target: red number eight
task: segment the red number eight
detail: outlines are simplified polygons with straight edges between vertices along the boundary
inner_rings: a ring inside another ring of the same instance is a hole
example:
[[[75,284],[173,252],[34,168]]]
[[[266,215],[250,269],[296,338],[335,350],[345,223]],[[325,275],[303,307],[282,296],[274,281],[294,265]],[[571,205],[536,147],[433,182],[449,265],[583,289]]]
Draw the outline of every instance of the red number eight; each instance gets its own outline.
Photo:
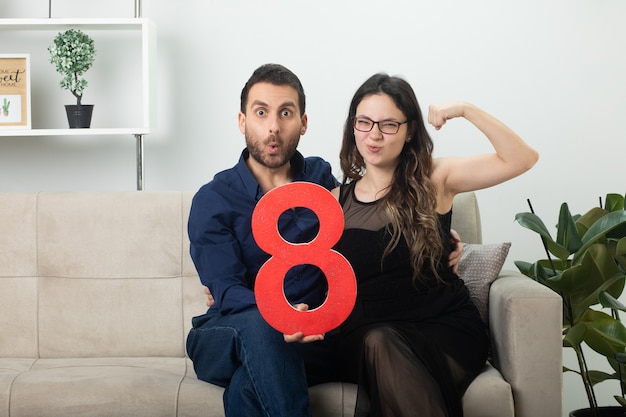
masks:
[[[295,182],[275,188],[267,193],[257,204],[252,217],[252,233],[259,247],[273,256],[259,269],[255,284],[255,297],[260,312],[268,323],[283,334],[293,334],[301,330],[305,335],[322,334],[339,326],[348,316],[352,310],[356,299],[356,282],[353,270],[348,261],[339,253],[331,249],[341,236],[344,223],[342,209],[333,195],[326,189],[318,185],[305,182]],[[304,264],[316,266],[324,273],[328,282],[328,291],[327,298],[321,306],[304,312],[296,310],[286,298],[283,289],[283,282],[286,274],[292,267]],[[279,233],[277,224],[279,216],[285,211],[295,207],[305,207],[310,209],[317,215],[319,222],[319,233],[312,241],[305,243],[289,243]]]

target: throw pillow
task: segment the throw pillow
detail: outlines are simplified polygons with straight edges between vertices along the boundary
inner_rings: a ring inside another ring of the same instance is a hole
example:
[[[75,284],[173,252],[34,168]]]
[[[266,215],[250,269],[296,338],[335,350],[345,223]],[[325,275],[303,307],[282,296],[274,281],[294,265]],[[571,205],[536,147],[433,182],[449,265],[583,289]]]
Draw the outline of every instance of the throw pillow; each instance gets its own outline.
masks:
[[[488,325],[488,308],[489,290],[492,283],[498,276],[507,257],[511,243],[509,242],[495,244],[473,244],[463,243],[464,250],[458,264],[458,276],[463,279],[470,293],[470,297],[478,309],[484,322]]]

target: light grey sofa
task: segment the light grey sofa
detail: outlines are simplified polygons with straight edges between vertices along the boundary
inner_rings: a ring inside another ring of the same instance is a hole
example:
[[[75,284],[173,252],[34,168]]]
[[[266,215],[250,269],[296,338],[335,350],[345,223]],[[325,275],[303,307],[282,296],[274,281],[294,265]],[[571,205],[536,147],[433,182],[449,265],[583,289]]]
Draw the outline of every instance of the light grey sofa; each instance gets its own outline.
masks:
[[[186,227],[192,192],[137,192],[0,193],[0,417],[145,416],[223,416],[222,389],[196,379],[191,363],[185,354],[185,341],[192,317],[206,309],[203,291],[188,252]],[[506,272],[491,286],[489,319],[493,345],[493,366],[487,363],[483,373],[473,382],[464,397],[465,417],[561,417],[561,301],[554,293],[515,272]],[[310,391],[314,417],[351,416],[355,398],[354,385],[335,383],[313,387]],[[454,225],[466,242],[480,242],[480,221],[473,193],[456,199]]]

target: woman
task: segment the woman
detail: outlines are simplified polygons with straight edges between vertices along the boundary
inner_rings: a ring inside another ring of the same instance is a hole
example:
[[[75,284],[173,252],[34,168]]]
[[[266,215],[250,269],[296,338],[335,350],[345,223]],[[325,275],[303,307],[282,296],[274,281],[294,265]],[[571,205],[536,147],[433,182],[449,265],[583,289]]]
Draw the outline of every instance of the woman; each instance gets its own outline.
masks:
[[[340,159],[344,176],[343,185],[333,192],[342,205],[345,217],[345,232],[336,247],[351,263],[356,273],[358,286],[357,302],[351,315],[342,326],[339,354],[343,379],[360,384],[355,416],[462,416],[461,398],[468,385],[484,366],[489,346],[486,328],[463,283],[445,261],[450,251],[450,227],[453,199],[456,194],[492,186],[517,176],[529,169],[537,162],[538,154],[507,126],[471,104],[458,102],[430,106],[428,120],[437,130],[449,119],[463,117],[477,127],[492,144],[495,153],[461,158],[432,158],[433,144],[427,132],[415,94],[409,84],[400,78],[377,73],[366,81],[353,96],[345,126]]]

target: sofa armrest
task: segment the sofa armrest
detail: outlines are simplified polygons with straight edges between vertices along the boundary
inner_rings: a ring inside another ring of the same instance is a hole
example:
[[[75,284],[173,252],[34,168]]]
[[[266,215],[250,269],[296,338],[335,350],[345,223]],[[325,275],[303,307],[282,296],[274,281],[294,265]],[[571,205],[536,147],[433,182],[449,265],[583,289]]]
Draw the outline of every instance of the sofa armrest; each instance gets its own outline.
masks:
[[[516,417],[561,416],[562,410],[562,306],[561,297],[553,291],[518,272],[503,270],[491,286],[489,298],[489,319],[492,348],[492,362],[512,388]]]

